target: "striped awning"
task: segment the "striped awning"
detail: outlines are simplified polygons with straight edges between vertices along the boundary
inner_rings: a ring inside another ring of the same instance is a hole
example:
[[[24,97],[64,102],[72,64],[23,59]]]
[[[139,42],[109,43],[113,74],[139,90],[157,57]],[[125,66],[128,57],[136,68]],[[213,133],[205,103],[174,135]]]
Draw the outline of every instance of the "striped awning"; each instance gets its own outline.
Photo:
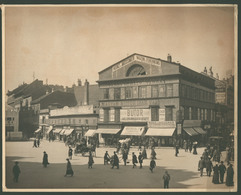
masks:
[[[198,133],[203,135],[207,133],[200,127],[193,127],[195,131],[199,132]]]
[[[175,130],[175,128],[149,128],[146,134],[144,135],[147,136],[172,136]]]
[[[41,130],[41,128],[40,128],[36,130],[35,129],[35,133],[39,133]]]
[[[89,137],[93,137],[95,135],[96,131],[97,130],[91,130],[91,129],[87,131],[84,136]]]
[[[74,129],[65,129],[64,135],[68,136],[69,135],[73,132]]]
[[[132,126],[126,126],[122,132],[121,135],[137,136],[141,136],[142,135],[144,131],[144,127]]]
[[[64,135],[65,129],[62,129],[59,134],[62,135]]]
[[[97,129],[95,133],[104,134],[116,134],[122,129],[104,129],[98,128],[100,129]]]
[[[56,134],[61,132],[63,130],[59,128],[58,129],[54,129],[53,132],[53,133],[57,133]]]
[[[200,135],[192,128],[183,128],[185,132],[191,136],[193,136]]]
[[[53,126],[50,126],[47,132],[45,133],[49,134],[53,129]]]

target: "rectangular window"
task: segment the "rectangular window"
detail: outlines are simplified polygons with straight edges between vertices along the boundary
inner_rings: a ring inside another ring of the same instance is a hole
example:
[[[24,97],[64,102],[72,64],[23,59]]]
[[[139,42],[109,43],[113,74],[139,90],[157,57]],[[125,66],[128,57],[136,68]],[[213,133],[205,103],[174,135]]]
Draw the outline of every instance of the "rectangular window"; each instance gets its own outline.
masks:
[[[151,121],[159,121],[159,107],[151,107]]]
[[[89,122],[87,118],[85,121],[86,125],[88,125],[88,121]]]
[[[173,97],[173,84],[168,84],[166,85],[167,89],[167,97]]]
[[[115,122],[120,122],[120,108],[115,108]]]
[[[201,120],[204,120],[204,116],[203,118],[204,115],[204,112],[203,111],[204,109],[201,109]]]
[[[104,109],[104,122],[108,122],[109,120],[109,109]]]
[[[165,120],[168,121],[173,121],[173,106],[166,106],[165,111]]]
[[[139,87],[135,86],[133,88],[133,95],[132,93],[133,97],[134,98],[138,98],[138,88]]]
[[[197,119],[200,120],[201,120],[200,115],[200,108],[198,108],[197,111]]]
[[[121,99],[125,99],[125,88],[121,88]]]
[[[205,116],[204,120],[207,120],[207,109],[205,109]]]
[[[159,85],[159,97],[165,97],[165,85]]]
[[[141,86],[138,88],[139,94],[139,98],[146,98],[147,96],[146,92],[147,94],[146,86]]]
[[[192,107],[189,107],[189,120],[192,120]]]
[[[115,100],[119,100],[120,98],[120,88],[114,88],[114,98]]]
[[[155,85],[153,86],[152,87],[152,97],[154,98],[158,97],[158,87],[159,86]]]
[[[109,89],[107,88],[105,89],[103,89],[103,98],[105,99],[109,99]]]
[[[126,99],[128,99],[132,98],[132,87],[126,87],[125,94],[126,92],[126,97],[125,95]]]

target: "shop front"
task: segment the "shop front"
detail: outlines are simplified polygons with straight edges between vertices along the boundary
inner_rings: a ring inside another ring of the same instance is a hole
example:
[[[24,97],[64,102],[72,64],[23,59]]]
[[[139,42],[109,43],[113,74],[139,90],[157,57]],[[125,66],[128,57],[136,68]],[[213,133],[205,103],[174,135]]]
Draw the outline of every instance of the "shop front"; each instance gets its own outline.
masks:
[[[195,142],[197,141],[199,146],[203,146],[205,145],[207,140],[206,139],[207,135],[206,130],[205,132],[201,126],[201,120],[184,120],[183,124],[183,128],[184,132],[183,139],[188,141],[189,142]]]
[[[97,142],[98,138],[98,134],[96,134],[96,129],[89,129],[85,134],[84,136],[86,139],[88,145],[93,145],[97,144],[98,140]]]
[[[143,144],[143,140],[144,136],[143,137],[145,130],[145,126],[125,126],[123,130],[120,135],[122,139],[129,138],[130,138],[130,141],[131,145],[136,146],[141,144],[141,145]]]
[[[55,128],[54,127],[53,134],[55,138],[55,140],[60,140],[60,133],[62,130],[62,128]]]
[[[46,132],[46,139],[52,139],[53,137],[53,126],[49,126]]]
[[[176,125],[175,121],[151,121],[153,122],[148,122],[148,129],[145,135],[148,139],[149,146],[159,147],[162,146],[173,146],[174,139],[173,138],[176,127]]]

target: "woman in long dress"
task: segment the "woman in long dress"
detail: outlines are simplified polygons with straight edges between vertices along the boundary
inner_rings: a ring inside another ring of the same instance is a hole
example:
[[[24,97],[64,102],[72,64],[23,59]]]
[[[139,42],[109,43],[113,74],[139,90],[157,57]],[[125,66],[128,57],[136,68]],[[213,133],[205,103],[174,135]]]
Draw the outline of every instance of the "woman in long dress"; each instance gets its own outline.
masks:
[[[233,169],[232,164],[229,164],[228,168],[227,169],[226,184],[228,186],[233,186],[234,184],[233,178],[234,174],[234,170]]]
[[[89,155],[88,168],[92,168],[92,166],[94,162],[93,157],[91,152],[90,150]]]
[[[72,166],[69,159],[65,159],[67,160],[67,167],[65,176],[69,175],[73,176],[74,172],[73,171]]]
[[[213,176],[212,183],[217,184],[219,184],[219,171],[218,164],[216,164],[213,168]]]
[[[49,163],[48,160],[48,156],[46,152],[44,150],[43,162],[42,163],[45,168],[46,168]]]

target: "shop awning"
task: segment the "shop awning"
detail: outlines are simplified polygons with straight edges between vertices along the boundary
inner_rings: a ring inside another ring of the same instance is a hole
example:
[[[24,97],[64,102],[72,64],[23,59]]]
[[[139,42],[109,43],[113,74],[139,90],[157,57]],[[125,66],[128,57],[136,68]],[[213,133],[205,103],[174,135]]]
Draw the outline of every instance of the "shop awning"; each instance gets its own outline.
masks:
[[[91,130],[91,129],[87,131],[84,136],[89,137],[93,137],[96,132],[96,130]]]
[[[172,136],[175,130],[175,128],[149,128],[146,134],[144,135],[147,136]]]
[[[65,129],[64,135],[68,136],[69,135],[73,132],[74,129]]]
[[[140,127],[126,126],[122,132],[121,135],[137,136],[141,136],[142,135],[144,131],[144,127]]]
[[[204,134],[203,135],[207,133],[200,127],[193,127],[195,131],[196,131],[200,134]]]
[[[59,133],[63,130],[61,129],[55,129],[54,128],[53,133]]]
[[[185,132],[191,136],[195,136],[199,134],[192,128],[183,128]]]
[[[116,134],[122,129],[104,129],[98,128],[100,129],[97,129],[95,133],[104,134]]]
[[[64,135],[65,131],[65,129],[62,129],[59,134],[62,135]]]
[[[53,129],[53,126],[50,126],[47,132],[45,133],[49,134]]]
[[[41,130],[41,128],[40,128],[36,130],[35,129],[35,133],[39,133]]]

